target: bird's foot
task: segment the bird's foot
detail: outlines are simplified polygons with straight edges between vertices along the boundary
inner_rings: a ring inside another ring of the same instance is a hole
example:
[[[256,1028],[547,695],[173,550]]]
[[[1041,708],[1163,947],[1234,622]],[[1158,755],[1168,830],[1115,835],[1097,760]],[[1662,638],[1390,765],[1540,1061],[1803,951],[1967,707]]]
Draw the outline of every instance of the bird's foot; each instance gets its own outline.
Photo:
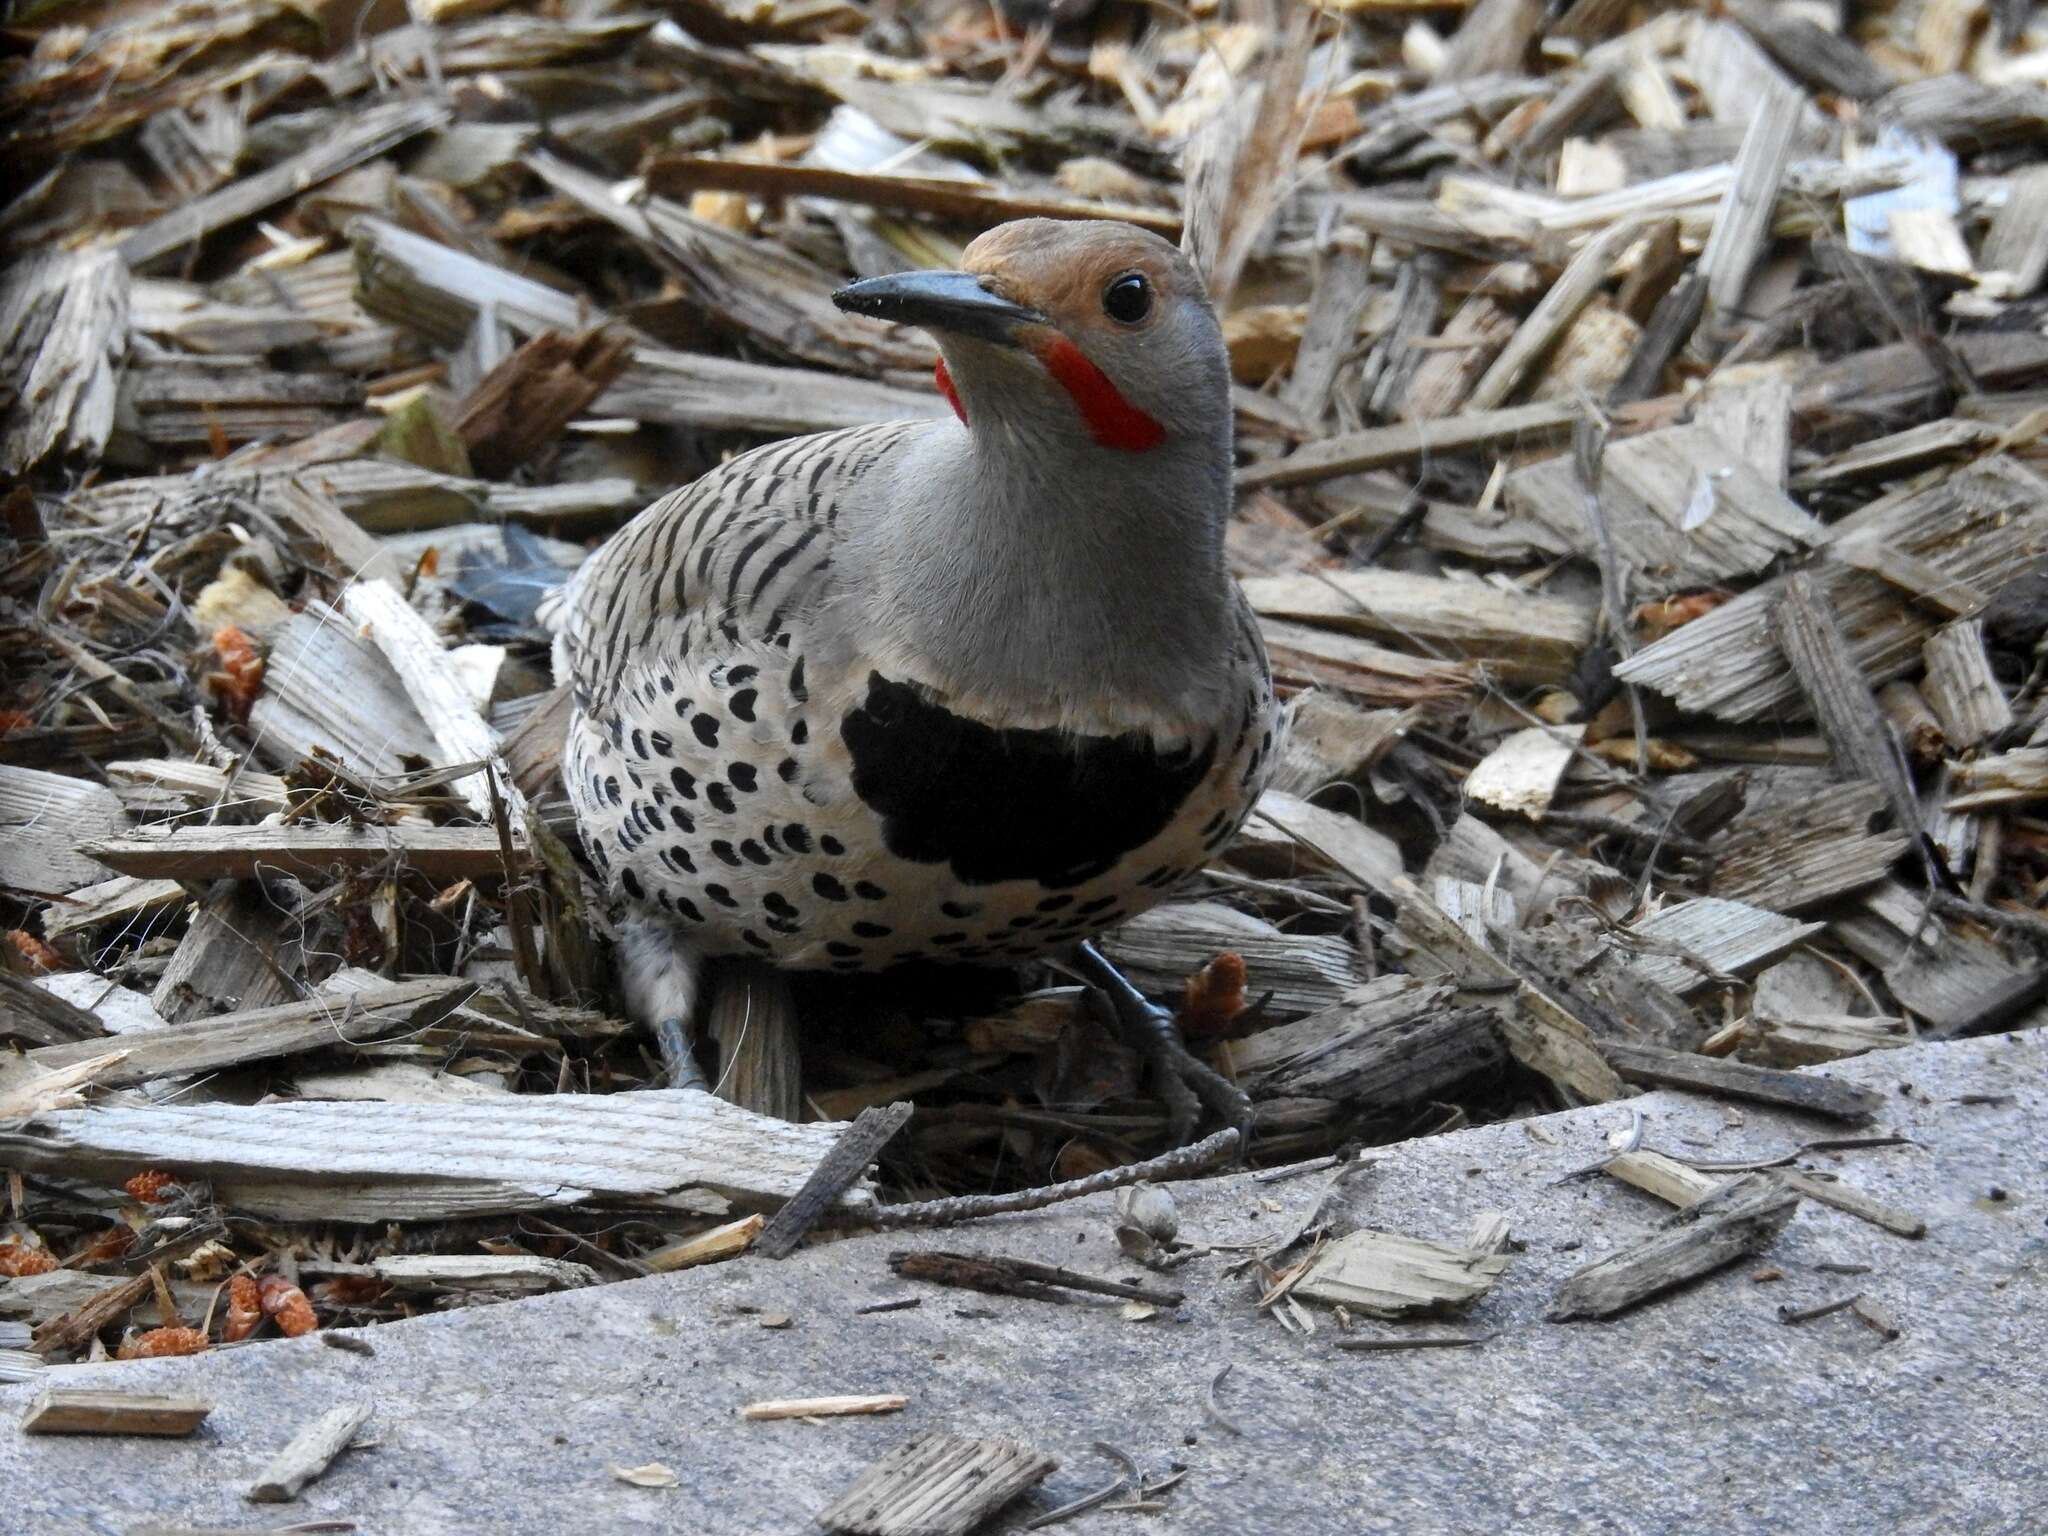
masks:
[[[629,1015],[650,1027],[663,1065],[665,1086],[708,1091],[709,1085],[694,1056],[692,1020],[696,1016],[702,957],[686,943],[677,929],[651,914],[629,911],[619,924],[616,954],[623,997]]]
[[[1192,1142],[1204,1105],[1239,1132],[1241,1149],[1247,1142],[1253,1108],[1247,1093],[1190,1053],[1171,1012],[1149,1001],[1090,943],[1083,943],[1074,954],[1075,969],[1108,1007],[1121,1035],[1150,1065],[1155,1088],[1168,1109],[1170,1138],[1177,1147]]]
[[[653,1022],[652,1030],[664,1070],[665,1086],[674,1089],[693,1089],[704,1092],[710,1092],[710,1085],[694,1053],[685,1020],[670,1016],[658,1018]]]

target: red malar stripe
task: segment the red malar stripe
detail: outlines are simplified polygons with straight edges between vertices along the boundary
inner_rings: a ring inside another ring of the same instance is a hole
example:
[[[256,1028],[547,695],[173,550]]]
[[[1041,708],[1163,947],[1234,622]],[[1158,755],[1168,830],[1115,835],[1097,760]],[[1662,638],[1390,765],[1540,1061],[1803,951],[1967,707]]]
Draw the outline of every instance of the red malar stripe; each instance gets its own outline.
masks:
[[[1039,360],[1073,400],[1095,441],[1105,447],[1135,452],[1156,449],[1165,439],[1165,429],[1157,420],[1131,404],[1074,343],[1063,336],[1057,336],[1038,350]]]
[[[967,416],[951,377],[943,356],[936,363],[934,374],[936,386],[955,414],[964,425],[967,421]]]

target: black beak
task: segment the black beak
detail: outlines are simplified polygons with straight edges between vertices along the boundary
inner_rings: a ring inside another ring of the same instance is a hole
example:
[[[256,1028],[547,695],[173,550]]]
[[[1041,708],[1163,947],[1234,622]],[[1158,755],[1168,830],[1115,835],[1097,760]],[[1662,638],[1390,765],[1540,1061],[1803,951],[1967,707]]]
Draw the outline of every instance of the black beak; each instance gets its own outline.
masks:
[[[912,271],[858,281],[834,293],[833,300],[841,309],[879,319],[953,333],[998,343],[1013,344],[1017,326],[1049,324],[1045,314],[1010,302],[983,287],[980,277],[961,271]]]

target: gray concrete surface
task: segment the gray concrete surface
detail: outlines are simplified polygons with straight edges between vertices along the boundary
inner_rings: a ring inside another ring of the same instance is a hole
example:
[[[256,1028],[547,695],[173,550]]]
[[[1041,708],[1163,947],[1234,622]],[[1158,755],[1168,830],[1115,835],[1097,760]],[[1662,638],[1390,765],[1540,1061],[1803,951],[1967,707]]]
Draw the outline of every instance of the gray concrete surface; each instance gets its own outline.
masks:
[[[1201,1257],[1178,1273],[1190,1297],[1177,1314],[1128,1322],[1113,1303],[1056,1305],[911,1286],[888,1273],[889,1251],[922,1244],[1030,1256],[1121,1276],[1103,1200],[947,1233],[871,1236],[807,1250],[781,1264],[755,1261],[431,1317],[373,1331],[374,1359],[294,1340],[183,1360],[78,1369],[72,1379],[211,1394],[219,1406],[197,1439],[181,1442],[34,1439],[0,1428],[0,1530],[29,1533],[128,1533],[149,1520],[263,1529],[324,1517],[382,1536],[546,1532],[797,1533],[877,1455],[926,1427],[1015,1436],[1059,1455],[1061,1470],[995,1530],[1108,1482],[1115,1469],[1091,1444],[1112,1442],[1156,1473],[1177,1460],[1192,1469],[1160,1515],[1094,1512],[1055,1528],[1067,1533],[1763,1533],[2039,1533],[2048,1530],[2048,1233],[2048,1037],[2028,1036],[1899,1050],[1831,1069],[1884,1090],[1891,1106],[1880,1123],[1914,1144],[1810,1158],[1929,1222],[1915,1243],[1808,1202],[1768,1256],[1607,1324],[1548,1324],[1542,1314],[1560,1280],[1658,1218],[1657,1204],[1608,1180],[1553,1181],[1600,1156],[1632,1106],[1611,1105],[1403,1145],[1385,1155],[1359,1208],[1389,1230],[1453,1238],[1483,1209],[1507,1210],[1526,1250],[1465,1324],[1501,1333],[1481,1349],[1380,1355],[1337,1354],[1328,1313],[1314,1338],[1294,1337],[1254,1311],[1249,1280],[1222,1278],[1225,1256]],[[1662,1093],[1638,1098],[1648,1144],[1702,1158],[1766,1157],[1836,1128]],[[302,1421],[356,1393],[376,1400],[370,1437],[291,1507],[249,1506],[239,1490]],[[1238,1175],[1178,1189],[1186,1234],[1220,1244],[1284,1230],[1326,1186],[1326,1174],[1260,1185]],[[734,1410],[756,1397],[908,1391],[910,1407],[891,1418],[748,1424]],[[1828,1300],[1862,1290],[1905,1328],[1890,1344],[1847,1312],[1787,1327],[1776,1308]],[[606,1468],[652,1461],[675,1468],[682,1486],[648,1491],[617,1482]],[[1241,1435],[1207,1419],[1207,1384],[1229,1363],[1219,1400]],[[913,1293],[918,1309],[855,1317],[856,1306]],[[0,1388],[0,1420],[16,1420],[33,1389]],[[792,1315],[789,1329],[763,1330],[749,1307]]]

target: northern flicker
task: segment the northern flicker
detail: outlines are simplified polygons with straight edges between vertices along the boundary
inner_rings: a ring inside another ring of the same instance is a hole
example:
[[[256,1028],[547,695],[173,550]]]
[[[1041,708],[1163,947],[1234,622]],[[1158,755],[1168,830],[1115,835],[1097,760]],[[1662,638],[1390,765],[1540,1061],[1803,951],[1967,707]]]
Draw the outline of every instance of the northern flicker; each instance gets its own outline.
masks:
[[[937,382],[954,415],[783,440],[738,457],[645,510],[580,569],[559,604],[557,665],[574,689],[563,773],[592,858],[622,910],[620,968],[628,1008],[680,1054],[704,956],[750,956],[793,970],[872,971],[915,960],[1001,965],[1062,953],[1162,1069],[1161,1088],[1184,1135],[1204,1102],[1232,1120],[1246,1117],[1245,1098],[1186,1053],[1167,1016],[1116,974],[1088,940],[1163,900],[1233,836],[1267,781],[1276,726],[1270,671],[1256,623],[1224,563],[1223,537],[1232,497],[1232,400],[1223,336],[1194,267],[1170,244],[1126,224],[1022,220],[990,230],[968,246],[960,272],[921,271],[857,282],[834,296],[844,310],[926,328],[940,345]]]

